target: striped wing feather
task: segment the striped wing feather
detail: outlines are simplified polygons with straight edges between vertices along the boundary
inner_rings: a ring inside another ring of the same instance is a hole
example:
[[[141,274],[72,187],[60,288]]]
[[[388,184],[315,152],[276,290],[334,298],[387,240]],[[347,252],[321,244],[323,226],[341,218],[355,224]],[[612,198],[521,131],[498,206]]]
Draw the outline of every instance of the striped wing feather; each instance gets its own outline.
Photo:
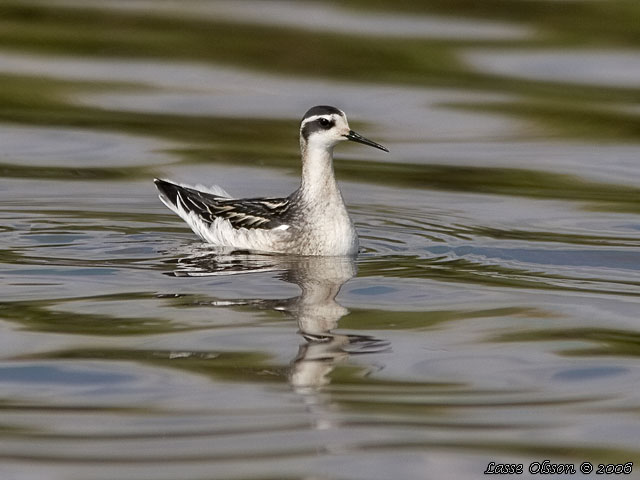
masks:
[[[156,183],[161,190],[175,205],[178,201],[186,211],[193,211],[205,222],[212,223],[216,217],[228,220],[234,228],[263,229],[272,229],[285,224],[283,219],[290,206],[289,198],[268,198],[234,199],[222,197],[168,182],[162,180],[162,184]]]

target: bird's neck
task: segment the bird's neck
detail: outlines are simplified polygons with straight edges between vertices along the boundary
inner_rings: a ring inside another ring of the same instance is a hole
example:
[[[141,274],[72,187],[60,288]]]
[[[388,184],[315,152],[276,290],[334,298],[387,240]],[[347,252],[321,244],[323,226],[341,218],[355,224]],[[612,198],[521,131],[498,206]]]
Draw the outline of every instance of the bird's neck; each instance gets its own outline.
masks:
[[[305,200],[312,202],[320,201],[324,203],[327,201],[336,200],[342,203],[342,198],[335,177],[333,166],[333,147],[327,148],[324,147],[320,148],[305,144],[302,148],[302,178],[300,191]]]

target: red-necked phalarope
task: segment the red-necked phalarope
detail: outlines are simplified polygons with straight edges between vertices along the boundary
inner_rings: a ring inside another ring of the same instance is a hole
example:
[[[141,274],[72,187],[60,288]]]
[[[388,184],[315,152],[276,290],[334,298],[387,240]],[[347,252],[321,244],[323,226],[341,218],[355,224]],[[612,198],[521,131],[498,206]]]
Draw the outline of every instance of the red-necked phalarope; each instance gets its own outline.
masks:
[[[371,146],[389,152],[384,146],[367,139],[350,129],[344,112],[332,106],[315,106],[306,112],[300,124],[300,143],[302,155],[302,175],[300,187],[286,198],[257,198],[235,199],[218,187],[205,191],[159,179],[154,180],[162,202],[185,221],[203,240],[219,247],[230,247],[235,249],[303,255],[339,256],[358,254],[358,237],[345,205],[334,175],[333,164],[333,147],[341,141],[348,140]]]

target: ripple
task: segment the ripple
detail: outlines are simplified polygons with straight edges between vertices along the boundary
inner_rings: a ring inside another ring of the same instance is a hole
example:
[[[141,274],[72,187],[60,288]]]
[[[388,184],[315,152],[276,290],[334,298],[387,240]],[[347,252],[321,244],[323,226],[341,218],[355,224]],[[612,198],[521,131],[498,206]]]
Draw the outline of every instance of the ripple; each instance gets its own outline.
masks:
[[[533,32],[526,26],[493,21],[464,19],[460,18],[417,15],[410,16],[387,12],[383,15],[359,10],[352,10],[333,5],[307,1],[294,3],[276,0],[262,1],[245,1],[241,3],[229,1],[218,1],[213,4],[198,2],[183,2],[179,11],[172,2],[163,2],[143,0],[121,2],[110,2],[106,9],[122,9],[128,11],[148,11],[152,5],[154,14],[167,14],[185,17],[221,19],[241,23],[289,27],[310,31],[344,33],[352,35],[423,38],[458,39],[516,39],[529,37]],[[56,4],[88,7],[87,2],[78,3],[71,0],[58,0]],[[104,5],[88,5],[104,8]]]
[[[578,84],[587,84],[620,87],[638,87],[637,79],[640,75],[640,55],[636,51],[618,50],[559,50],[555,49],[551,51],[533,51],[529,50],[519,51],[487,51],[475,50],[465,55],[466,61],[476,68],[485,71],[511,76],[550,81],[557,81]]]
[[[637,91],[628,82],[634,59],[617,68],[610,83],[602,76],[611,60],[559,49],[563,42],[625,42],[636,28],[621,8],[586,3],[575,11],[550,2],[529,8],[527,23],[550,33],[520,40],[535,48],[500,72],[463,56],[473,42],[480,55],[500,55],[504,18],[516,19],[514,37],[536,33],[519,25],[517,9],[487,9],[487,20],[458,20],[426,16],[360,14],[332,4],[256,3],[187,2],[198,17],[172,15],[177,2],[159,3],[157,13],[135,11],[152,3],[118,2],[118,10],[30,1],[5,6],[3,40],[19,50],[0,52],[3,111],[1,164],[0,331],[0,478],[54,480],[264,478],[423,479],[427,470],[435,478],[474,478],[489,459],[620,462],[638,457],[640,382],[638,306],[640,289],[637,123],[633,117]],[[294,117],[320,98],[343,104],[374,138],[391,140],[391,155],[345,149],[337,152],[335,167],[364,249],[355,260],[222,253],[200,243],[184,224],[161,205],[150,179],[157,174],[220,183],[241,196],[290,193],[299,183]],[[554,67],[568,52],[585,76],[584,85]],[[593,25],[597,34],[581,38],[578,25]],[[571,11],[560,36],[556,24]],[[302,19],[308,31],[288,27]],[[427,8],[440,12],[446,2],[434,3]],[[519,80],[514,65],[529,73]]]
[[[33,127],[0,125],[0,142],[3,146],[2,154],[5,159],[18,158],[17,165],[36,167],[72,167],[86,169],[94,166],[103,167],[106,163],[111,168],[147,165],[170,162],[172,157],[161,151],[177,147],[173,143],[146,139],[142,137],[123,134],[97,132],[87,129]],[[32,178],[38,175],[28,175]]]

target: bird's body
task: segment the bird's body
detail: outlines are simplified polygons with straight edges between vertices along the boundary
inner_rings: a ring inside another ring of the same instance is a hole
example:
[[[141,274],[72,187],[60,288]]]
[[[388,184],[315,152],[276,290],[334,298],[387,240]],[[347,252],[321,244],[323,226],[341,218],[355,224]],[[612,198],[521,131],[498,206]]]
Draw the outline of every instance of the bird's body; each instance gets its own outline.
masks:
[[[176,184],[165,180],[155,180],[161,199],[165,205],[177,214],[205,241],[219,247],[264,252],[272,252],[299,255],[317,255],[332,256],[355,255],[358,250],[358,237],[345,205],[334,175],[333,164],[333,147],[340,141],[346,139],[370,145],[387,151],[385,147],[368,140],[349,129],[345,114],[334,107],[318,106],[309,110],[302,119],[300,131],[300,140],[302,155],[302,178],[300,187],[286,198],[255,198],[235,199],[218,187],[207,189]]]

